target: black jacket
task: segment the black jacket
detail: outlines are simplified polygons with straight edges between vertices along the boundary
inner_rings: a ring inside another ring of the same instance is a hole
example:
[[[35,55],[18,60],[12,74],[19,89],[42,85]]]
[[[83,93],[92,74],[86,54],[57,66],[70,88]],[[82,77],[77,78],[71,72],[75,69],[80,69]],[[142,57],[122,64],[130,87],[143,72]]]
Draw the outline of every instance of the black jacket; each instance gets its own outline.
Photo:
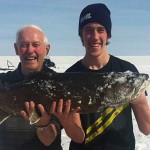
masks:
[[[35,127],[30,125],[28,121],[26,121],[23,117],[19,116],[11,116],[0,125],[0,150],[62,150],[61,143],[61,133],[59,133],[55,140],[52,144],[48,146],[44,146],[40,141],[37,136]],[[24,78],[24,77],[21,71],[21,64],[19,64],[17,69],[13,71],[9,71],[6,73],[1,73],[0,76],[0,83],[8,82],[11,83],[15,83],[23,80]],[[51,72],[55,72],[44,65],[42,71]],[[60,125],[59,121],[56,118],[57,125]]]

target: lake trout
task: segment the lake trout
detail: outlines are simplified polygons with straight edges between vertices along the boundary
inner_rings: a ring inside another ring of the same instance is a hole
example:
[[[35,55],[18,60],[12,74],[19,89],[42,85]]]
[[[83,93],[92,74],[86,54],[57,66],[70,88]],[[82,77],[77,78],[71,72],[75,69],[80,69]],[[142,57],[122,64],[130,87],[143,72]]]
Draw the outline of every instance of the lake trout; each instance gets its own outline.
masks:
[[[7,83],[0,83],[0,121],[1,123],[10,116],[19,114],[20,111],[24,109],[24,102],[33,100],[35,104],[42,104],[47,112],[49,112],[52,102],[55,101],[57,102],[60,99],[64,99],[64,102],[69,99],[72,101],[71,110],[78,106],[82,109],[78,112],[82,114],[85,113],[102,112],[105,108],[110,107],[114,107],[116,108],[129,102],[135,99],[140,96],[144,92],[147,87],[149,83],[149,76],[146,74],[135,73],[128,71],[126,72],[97,73],[49,73],[41,72],[33,74],[24,80],[13,84]],[[37,107],[31,118],[30,123],[33,124],[40,118],[39,114],[37,109]]]

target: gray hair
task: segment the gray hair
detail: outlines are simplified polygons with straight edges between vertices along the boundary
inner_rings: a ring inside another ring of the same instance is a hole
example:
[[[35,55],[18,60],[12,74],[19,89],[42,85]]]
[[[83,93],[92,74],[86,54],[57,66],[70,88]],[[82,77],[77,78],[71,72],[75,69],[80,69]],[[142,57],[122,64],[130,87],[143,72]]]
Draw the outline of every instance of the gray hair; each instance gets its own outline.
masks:
[[[42,29],[38,26],[32,24],[30,25],[26,25],[22,27],[17,31],[16,36],[16,43],[18,43],[19,36],[21,33],[23,29],[28,28],[33,28],[38,30],[42,32],[44,37],[44,41],[42,41],[46,44],[48,44],[49,43],[47,38],[45,34]]]

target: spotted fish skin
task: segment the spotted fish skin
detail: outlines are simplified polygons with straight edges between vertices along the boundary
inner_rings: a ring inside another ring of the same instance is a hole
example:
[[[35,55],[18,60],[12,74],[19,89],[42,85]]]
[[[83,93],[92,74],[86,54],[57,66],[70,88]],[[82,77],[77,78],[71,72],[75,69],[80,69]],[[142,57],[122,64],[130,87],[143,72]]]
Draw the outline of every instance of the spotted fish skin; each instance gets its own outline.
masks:
[[[13,84],[8,84],[10,83],[0,85],[0,122],[3,122],[7,117],[11,115],[15,115],[19,114],[20,110],[24,109],[24,102],[32,100],[36,105],[36,107],[39,103],[43,105],[47,112],[49,112],[50,107],[53,101],[58,101],[61,97],[65,101],[71,98],[72,102],[72,110],[78,106],[82,108],[79,113],[83,114],[86,113],[101,112],[107,107],[118,107],[131,101],[140,96],[144,92],[147,87],[149,83],[149,76],[146,74],[135,73],[128,71],[126,72],[121,72],[99,73],[49,73],[41,72],[34,74],[30,76],[26,79],[20,82]],[[35,110],[38,112],[38,109]]]

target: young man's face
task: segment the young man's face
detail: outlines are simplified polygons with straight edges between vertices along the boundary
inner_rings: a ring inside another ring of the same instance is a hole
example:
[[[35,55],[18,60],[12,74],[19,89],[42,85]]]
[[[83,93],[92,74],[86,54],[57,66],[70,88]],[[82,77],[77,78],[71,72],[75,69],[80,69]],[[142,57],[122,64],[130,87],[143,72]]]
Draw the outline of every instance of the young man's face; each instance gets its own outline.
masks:
[[[18,41],[19,42],[15,44],[16,54],[19,55],[21,61],[21,65],[23,73],[27,73],[35,71],[40,71],[42,67],[44,59],[44,58],[47,54],[49,50],[49,45],[46,45],[44,42],[44,37],[42,32],[36,29],[32,28],[25,28],[21,33],[19,36]]]
[[[86,49],[86,54],[93,56],[97,56],[104,52],[105,51],[106,45],[108,39],[106,29],[101,25],[97,23],[90,23],[86,25],[85,25],[82,30],[82,40],[84,45]]]

